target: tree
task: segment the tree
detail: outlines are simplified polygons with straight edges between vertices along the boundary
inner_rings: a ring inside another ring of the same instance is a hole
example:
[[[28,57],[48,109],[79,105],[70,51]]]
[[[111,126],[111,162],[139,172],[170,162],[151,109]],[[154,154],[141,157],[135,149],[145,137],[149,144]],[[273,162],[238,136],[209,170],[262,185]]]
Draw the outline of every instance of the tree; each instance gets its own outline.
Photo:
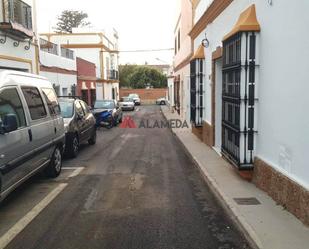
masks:
[[[85,20],[88,18],[88,14],[83,12],[84,11],[66,10],[64,10],[58,18],[58,21],[55,28],[56,32],[63,33],[72,33],[72,29],[75,28],[89,26],[90,24],[91,23]]]
[[[125,64],[127,65],[120,66],[119,69],[119,78],[121,87],[130,87],[130,79],[129,79],[131,75],[135,72],[138,67],[139,66],[135,65]]]
[[[155,88],[160,88],[167,87],[167,77],[160,72],[156,69],[145,66],[129,65],[125,65],[127,66],[122,66],[120,72],[120,81],[121,87],[128,87],[137,89],[138,88],[144,88],[149,85]]]

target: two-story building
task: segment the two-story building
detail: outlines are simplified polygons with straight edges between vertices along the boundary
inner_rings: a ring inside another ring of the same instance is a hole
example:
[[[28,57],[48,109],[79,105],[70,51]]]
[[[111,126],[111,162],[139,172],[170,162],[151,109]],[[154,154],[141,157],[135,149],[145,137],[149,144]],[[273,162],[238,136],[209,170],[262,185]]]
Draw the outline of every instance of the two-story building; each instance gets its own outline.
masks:
[[[111,36],[108,37],[103,31],[84,28],[73,29],[73,33],[49,33],[41,34],[42,37],[50,42],[60,44],[61,47],[74,50],[77,56],[95,64],[96,66],[96,75],[97,79],[96,84],[96,99],[119,99],[119,84],[118,63],[119,59],[118,52],[118,35],[116,31],[113,31]]]
[[[304,112],[309,105],[309,98],[305,96],[309,89],[307,78],[309,63],[309,35],[305,31],[309,22],[308,10],[309,2],[304,0],[296,1],[283,0],[279,1],[265,0],[197,0],[193,2],[193,27],[189,33],[192,41],[194,55],[191,59],[190,73],[190,116],[195,134],[208,145],[212,147],[240,171],[252,171],[254,183],[305,223],[309,225],[309,171],[306,153],[309,146],[309,117]],[[182,60],[186,60],[187,56],[182,56]]]
[[[64,48],[59,45],[40,38],[39,41],[39,46],[40,50],[39,54],[40,62],[40,74],[48,79],[53,85],[56,92],[58,96],[76,96],[77,78],[77,70],[76,59],[74,51],[66,48]]]
[[[1,0],[0,3],[0,69],[9,69],[23,71],[38,74],[39,72],[39,63],[38,59],[39,53],[36,34],[36,19],[35,0]]]
[[[192,28],[192,17],[193,13],[191,0],[180,0],[180,11],[178,19],[175,27],[174,34],[174,45],[175,53],[173,61],[174,73],[174,108],[183,119],[190,120],[190,112],[189,114],[190,106],[190,94],[189,90],[190,78],[190,60],[193,54],[192,47],[191,39],[189,35],[188,35]]]

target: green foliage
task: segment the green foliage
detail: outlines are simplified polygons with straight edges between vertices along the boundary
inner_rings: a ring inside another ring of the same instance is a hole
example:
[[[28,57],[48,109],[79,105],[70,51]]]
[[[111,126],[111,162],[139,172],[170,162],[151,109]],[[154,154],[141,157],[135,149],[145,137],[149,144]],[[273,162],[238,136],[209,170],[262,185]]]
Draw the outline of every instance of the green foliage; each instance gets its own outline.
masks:
[[[56,32],[63,33],[72,33],[72,28],[75,28],[89,26],[91,22],[87,22],[86,19],[88,18],[88,14],[83,12],[84,11],[64,10],[58,18],[58,21],[55,28]]]
[[[119,71],[120,75],[120,85],[121,87],[125,87],[137,89],[140,88],[144,88],[147,86],[151,86],[154,88],[162,88],[167,87],[167,77],[161,73],[161,72],[156,69],[145,66],[131,65],[123,65],[125,66],[121,66]]]

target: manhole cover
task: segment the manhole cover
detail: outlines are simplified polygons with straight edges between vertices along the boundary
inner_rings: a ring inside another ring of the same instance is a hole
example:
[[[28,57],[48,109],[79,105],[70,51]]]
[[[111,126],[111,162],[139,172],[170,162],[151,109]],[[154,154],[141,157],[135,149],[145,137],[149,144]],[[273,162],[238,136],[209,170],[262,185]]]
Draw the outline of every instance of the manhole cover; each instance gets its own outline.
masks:
[[[239,205],[259,205],[261,204],[258,199],[257,199],[253,197],[249,198],[234,198],[234,201]]]

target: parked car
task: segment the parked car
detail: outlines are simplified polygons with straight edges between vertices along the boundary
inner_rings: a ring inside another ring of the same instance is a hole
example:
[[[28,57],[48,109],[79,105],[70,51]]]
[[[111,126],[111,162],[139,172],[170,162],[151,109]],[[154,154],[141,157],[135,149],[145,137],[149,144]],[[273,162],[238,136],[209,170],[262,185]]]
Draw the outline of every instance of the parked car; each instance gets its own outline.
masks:
[[[20,72],[5,70],[0,70],[0,201],[22,183],[38,172],[43,170],[50,177],[56,177],[61,173],[62,165],[62,158],[65,142],[64,122],[60,114],[60,110],[57,98],[51,83],[44,78],[39,76]]]
[[[128,97],[132,99],[133,99],[133,100],[136,106],[137,105],[141,105],[141,100],[138,94],[129,94],[129,96]]]
[[[96,119],[96,121],[97,127],[104,126],[108,128],[111,128],[117,124],[122,122],[123,114],[121,109],[119,105],[116,100],[96,100],[92,111]]]
[[[59,97],[59,102],[61,110],[61,114],[64,119],[65,134],[66,138],[65,155],[73,158],[77,157],[79,150],[80,144],[88,142],[89,145],[94,145],[96,142],[96,123],[95,118],[91,112],[89,108],[85,102],[77,98],[71,97]]]
[[[122,110],[127,111],[134,111],[135,109],[135,104],[133,99],[129,97],[122,97],[119,102],[119,104]]]
[[[156,104],[159,105],[166,105],[167,101],[165,98],[160,98],[156,100]]]

